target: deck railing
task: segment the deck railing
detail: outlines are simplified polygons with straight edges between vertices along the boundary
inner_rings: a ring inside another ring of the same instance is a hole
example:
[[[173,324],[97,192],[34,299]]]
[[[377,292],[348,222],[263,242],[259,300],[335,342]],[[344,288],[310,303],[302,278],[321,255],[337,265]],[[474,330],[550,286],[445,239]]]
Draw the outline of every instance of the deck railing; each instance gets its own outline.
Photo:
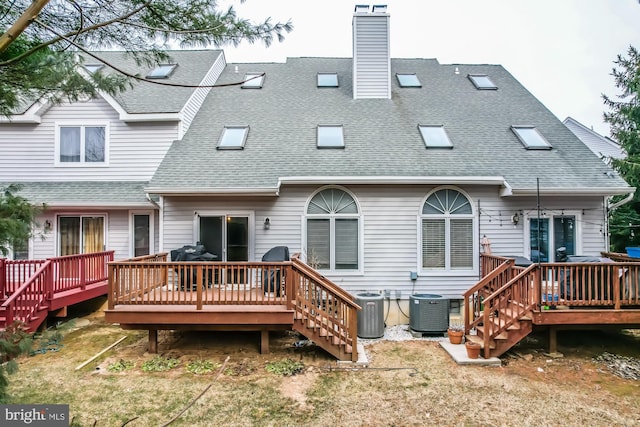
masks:
[[[485,341],[510,327],[509,322],[489,321],[491,316],[495,316],[508,309],[511,319],[517,319],[528,311],[538,311],[568,308],[578,308],[621,309],[640,306],[640,262],[621,262],[546,263],[534,264],[527,268],[515,267],[509,258],[504,258],[501,264],[494,267],[497,257],[492,256],[487,260],[482,260],[481,265],[493,267],[493,270],[482,270],[488,273],[471,289],[464,295],[465,313],[465,328],[467,332],[481,323],[485,327]]]
[[[107,280],[108,276],[107,263],[114,260],[114,251],[104,251],[95,253],[72,255],[56,257],[47,259],[52,263],[53,285],[53,293],[68,291],[77,288],[83,289],[90,284],[101,282]]]
[[[290,302],[293,306],[297,318],[308,319],[313,322],[317,322],[331,332],[325,339],[337,339],[353,349],[353,355],[356,351],[357,339],[357,313],[360,308],[353,300],[352,296],[334,283],[329,281],[307,265],[298,259],[293,259],[292,267],[292,279],[293,297]]]
[[[107,277],[107,263],[113,260],[114,251],[103,252],[50,258],[46,260],[12,260],[0,259],[0,297],[6,298],[1,307],[4,312],[5,326],[19,320],[28,326],[36,313],[47,308],[54,295],[77,289],[83,289],[92,284],[105,281]]]
[[[109,263],[108,309],[113,310],[119,305],[190,305],[201,311],[205,306],[224,305],[283,305],[294,312],[295,318],[305,323],[333,345],[341,346],[353,357],[357,357],[357,313],[359,306],[354,303],[351,295],[299,260],[279,262],[167,262],[165,257],[149,260],[129,260]]]
[[[51,263],[47,261],[40,266],[33,275],[17,288],[1,306],[4,312],[5,321],[4,325],[10,325],[17,321],[28,327],[36,314],[46,305],[51,295]]]
[[[5,296],[13,293],[45,263],[45,260],[14,260],[0,259],[0,286],[0,291],[4,291]]]
[[[181,305],[196,305],[196,310],[201,310],[204,305],[229,305],[288,304],[285,295],[292,295],[285,287],[284,280],[290,268],[291,262],[169,262],[159,259],[149,260],[121,261],[109,263],[109,309],[119,304],[132,305],[174,304]]]

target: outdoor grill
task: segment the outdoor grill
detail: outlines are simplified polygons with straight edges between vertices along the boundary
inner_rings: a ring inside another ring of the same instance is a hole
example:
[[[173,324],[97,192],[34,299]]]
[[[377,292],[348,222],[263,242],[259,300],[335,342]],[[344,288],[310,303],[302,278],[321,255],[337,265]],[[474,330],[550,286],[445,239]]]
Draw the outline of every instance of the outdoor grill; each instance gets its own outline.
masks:
[[[206,251],[205,245],[198,244],[196,245],[186,245],[179,249],[171,250],[171,260],[179,262],[207,262],[216,261],[218,257],[217,256]],[[197,270],[189,267],[182,268],[175,268],[180,277],[180,290],[189,289],[194,290],[197,282]],[[209,269],[205,285],[211,285],[213,282],[213,272]]]
[[[263,291],[266,293],[275,293],[275,295],[279,297],[282,292],[282,277],[280,268],[271,268],[263,270]],[[287,246],[276,246],[265,253],[262,258],[262,262],[281,262],[290,260],[289,249]]]

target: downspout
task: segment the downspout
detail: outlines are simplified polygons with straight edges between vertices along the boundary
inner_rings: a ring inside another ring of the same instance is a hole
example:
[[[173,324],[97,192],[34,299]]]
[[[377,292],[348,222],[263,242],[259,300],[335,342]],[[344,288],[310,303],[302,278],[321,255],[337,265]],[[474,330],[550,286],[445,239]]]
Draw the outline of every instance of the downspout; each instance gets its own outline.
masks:
[[[605,220],[606,220],[606,224],[605,243],[607,250],[610,250],[610,230],[609,217],[610,213],[619,207],[630,202],[633,198],[635,191],[635,189],[629,193],[625,198],[609,206],[609,199],[607,199],[607,206]]]
[[[146,199],[157,208],[160,210],[160,207],[158,203],[151,199],[149,193],[145,193]]]
[[[608,213],[629,202],[632,200],[635,192],[635,188],[634,191],[630,192],[625,198],[613,204],[608,206]]]
[[[161,249],[163,245],[162,235],[163,229],[163,211],[160,205],[156,201],[152,200],[149,193],[145,193],[146,199],[153,205],[157,208],[158,212],[158,224],[160,229],[158,231],[158,244],[157,253],[161,252]],[[150,240],[154,242],[153,246],[155,249],[155,234]],[[155,231],[155,226],[154,229]]]

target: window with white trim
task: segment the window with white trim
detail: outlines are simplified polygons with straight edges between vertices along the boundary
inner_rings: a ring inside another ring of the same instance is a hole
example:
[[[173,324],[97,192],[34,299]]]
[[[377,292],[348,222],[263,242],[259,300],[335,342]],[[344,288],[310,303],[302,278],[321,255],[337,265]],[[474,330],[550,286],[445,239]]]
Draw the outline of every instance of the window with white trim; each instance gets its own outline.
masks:
[[[309,202],[306,213],[306,245],[307,263],[313,267],[322,270],[339,271],[350,270],[358,270],[360,265],[359,255],[360,251],[360,216],[358,207],[354,198],[347,192],[338,188],[326,188],[316,193]]]
[[[457,271],[474,269],[474,217],[471,202],[465,195],[454,189],[438,189],[428,196],[422,208],[421,217],[422,234],[421,238],[422,268],[426,270]]]
[[[108,126],[103,124],[99,125],[88,125],[57,125],[56,140],[56,165],[61,166],[74,166],[78,165],[87,166],[103,166],[107,164],[108,148]]]
[[[17,260],[29,260],[29,238],[25,239],[19,239],[13,242],[10,253],[11,254],[10,259]]]

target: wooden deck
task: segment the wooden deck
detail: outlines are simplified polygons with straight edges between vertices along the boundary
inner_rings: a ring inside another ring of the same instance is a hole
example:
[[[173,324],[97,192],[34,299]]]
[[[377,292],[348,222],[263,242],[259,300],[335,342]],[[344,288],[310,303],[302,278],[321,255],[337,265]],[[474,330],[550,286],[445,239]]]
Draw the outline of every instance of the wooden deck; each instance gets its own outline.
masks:
[[[556,352],[556,330],[566,328],[596,328],[601,327],[640,328],[640,260],[627,258],[624,262],[546,263],[534,264],[526,268],[514,266],[514,259],[496,256],[482,255],[482,279],[464,295],[465,328],[468,339],[479,342],[483,347],[485,357],[501,355],[531,332],[535,326],[549,329],[550,352]],[[475,329],[478,335],[468,334]]]
[[[108,308],[105,312],[106,321],[120,324],[123,328],[149,330],[149,351],[157,351],[157,330],[166,329],[261,331],[261,352],[269,352],[269,330],[295,329],[340,360],[357,360],[357,305],[352,301],[352,296],[298,260],[282,262],[167,262],[165,253],[149,257],[109,264],[109,277]]]
[[[67,307],[96,297],[106,295],[108,290],[107,271],[107,263],[113,260],[113,251],[57,257],[44,260],[32,260],[16,261],[0,259],[0,329],[17,322],[30,331],[34,331],[45,323],[47,317],[52,311],[65,316]]]

